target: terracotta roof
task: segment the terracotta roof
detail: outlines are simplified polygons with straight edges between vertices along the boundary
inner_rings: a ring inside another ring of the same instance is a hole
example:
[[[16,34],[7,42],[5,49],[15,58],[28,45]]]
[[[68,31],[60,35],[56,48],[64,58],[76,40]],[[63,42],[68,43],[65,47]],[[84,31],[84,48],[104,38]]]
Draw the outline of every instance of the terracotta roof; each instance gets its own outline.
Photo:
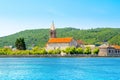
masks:
[[[116,45],[112,45],[110,46],[101,46],[98,48],[109,48],[120,49],[120,46]]]
[[[71,42],[73,38],[50,38],[48,42],[49,43],[67,43]]]
[[[77,43],[79,44],[83,44],[85,43],[81,40],[77,40]]]
[[[115,50],[116,49],[120,49],[120,46],[116,45],[114,45]]]

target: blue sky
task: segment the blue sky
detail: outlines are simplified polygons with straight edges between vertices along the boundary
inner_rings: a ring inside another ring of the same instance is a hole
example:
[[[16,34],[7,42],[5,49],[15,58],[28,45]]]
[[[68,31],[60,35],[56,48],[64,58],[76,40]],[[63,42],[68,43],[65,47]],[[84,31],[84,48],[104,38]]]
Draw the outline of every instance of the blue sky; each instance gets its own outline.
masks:
[[[105,27],[120,28],[120,0],[0,0],[0,37],[3,36],[9,35],[14,33],[28,29],[34,29],[49,28],[54,19],[55,25],[58,28],[68,27],[72,27],[82,29],[98,28]]]

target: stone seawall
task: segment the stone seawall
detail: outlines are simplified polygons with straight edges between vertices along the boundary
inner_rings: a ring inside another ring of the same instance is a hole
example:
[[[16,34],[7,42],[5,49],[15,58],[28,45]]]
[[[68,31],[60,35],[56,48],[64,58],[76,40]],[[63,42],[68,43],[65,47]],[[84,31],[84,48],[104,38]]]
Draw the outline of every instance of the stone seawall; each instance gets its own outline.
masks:
[[[1,59],[3,57],[120,57],[120,56],[98,56],[96,53],[95,55],[89,54],[68,54],[63,56],[59,54],[53,54],[55,55],[51,54],[53,55],[48,54],[46,55],[0,55]]]

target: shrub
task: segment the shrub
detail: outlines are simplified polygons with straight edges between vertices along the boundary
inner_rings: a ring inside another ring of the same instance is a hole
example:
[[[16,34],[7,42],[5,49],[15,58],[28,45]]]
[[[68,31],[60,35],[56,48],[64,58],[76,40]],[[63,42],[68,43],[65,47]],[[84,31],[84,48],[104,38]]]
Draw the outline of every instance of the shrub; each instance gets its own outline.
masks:
[[[90,47],[86,47],[84,50],[84,54],[91,54],[91,48]]]
[[[76,48],[76,53],[79,54],[83,54],[83,48],[78,47],[80,48]]]
[[[94,50],[93,48],[93,54],[98,54],[99,52],[99,48],[95,48]]]
[[[63,51],[64,53],[71,54],[75,54],[76,52],[75,47],[68,47],[64,50]]]

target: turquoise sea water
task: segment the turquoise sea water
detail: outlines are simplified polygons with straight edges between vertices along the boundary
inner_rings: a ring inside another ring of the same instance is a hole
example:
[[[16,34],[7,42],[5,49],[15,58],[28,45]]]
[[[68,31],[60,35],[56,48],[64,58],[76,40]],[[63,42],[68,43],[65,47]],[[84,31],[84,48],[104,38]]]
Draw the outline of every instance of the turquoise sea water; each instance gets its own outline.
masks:
[[[120,80],[120,58],[0,58],[0,80]]]

